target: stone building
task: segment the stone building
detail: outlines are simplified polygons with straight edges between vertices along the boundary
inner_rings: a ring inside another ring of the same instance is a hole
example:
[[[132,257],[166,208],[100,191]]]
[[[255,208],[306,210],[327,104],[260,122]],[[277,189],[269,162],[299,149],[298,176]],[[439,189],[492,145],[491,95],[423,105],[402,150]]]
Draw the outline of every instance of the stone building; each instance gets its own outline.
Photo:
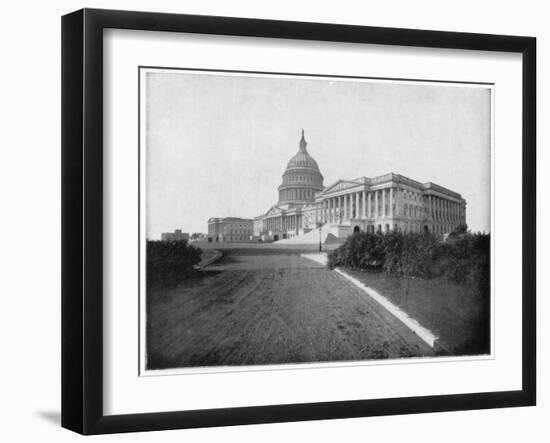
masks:
[[[349,225],[354,231],[383,232],[398,230],[405,232],[429,232],[440,234],[451,232],[460,225],[466,223],[466,201],[457,193],[431,182],[422,183],[398,174],[391,173],[372,178],[364,177],[352,180],[340,180],[325,189],[316,196],[316,220],[325,223],[335,223]]]
[[[189,234],[187,233],[183,233],[181,229],[177,229],[172,233],[162,233],[161,236],[161,240],[164,241],[189,241]]]
[[[353,232],[388,232],[392,230],[399,230],[403,232],[431,232],[437,234],[445,234],[466,223],[466,202],[460,194],[431,182],[422,183],[398,174],[391,173],[371,178],[365,177],[349,180],[342,179],[325,188],[323,184],[323,177],[316,161],[309,155],[303,129],[298,153],[290,159],[282,176],[282,182],[278,189],[279,193],[279,201],[265,213],[255,218],[253,222],[253,237],[266,241],[274,241],[292,238],[306,233],[319,226],[333,225],[337,236],[345,236]]]
[[[323,177],[315,160],[309,155],[303,129],[302,136],[299,142],[299,150],[289,161],[282,176],[282,183],[278,188],[279,198],[277,203],[264,214],[255,218],[255,226],[254,235],[264,240],[271,240],[276,241],[282,239],[291,238],[303,232],[304,216],[304,208],[315,208],[316,196],[324,190]]]
[[[210,242],[236,242],[249,241],[253,235],[253,220],[234,217],[229,217],[221,218],[215,217],[208,220],[208,231],[207,240]]]

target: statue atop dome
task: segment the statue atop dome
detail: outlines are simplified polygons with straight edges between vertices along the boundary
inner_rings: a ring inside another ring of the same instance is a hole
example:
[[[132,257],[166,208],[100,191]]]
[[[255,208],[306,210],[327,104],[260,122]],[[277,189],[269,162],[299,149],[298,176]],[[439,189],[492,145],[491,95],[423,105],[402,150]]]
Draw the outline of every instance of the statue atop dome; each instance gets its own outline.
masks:
[[[304,134],[304,130],[302,127],[302,135],[299,146],[300,146],[299,151],[299,152],[306,153],[307,153],[307,148],[306,150],[307,144]]]

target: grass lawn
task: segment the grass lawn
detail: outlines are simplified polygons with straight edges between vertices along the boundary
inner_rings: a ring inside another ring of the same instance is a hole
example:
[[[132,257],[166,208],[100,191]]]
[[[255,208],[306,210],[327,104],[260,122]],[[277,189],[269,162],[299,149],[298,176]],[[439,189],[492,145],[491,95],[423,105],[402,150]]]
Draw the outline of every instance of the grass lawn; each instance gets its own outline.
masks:
[[[490,353],[490,317],[489,300],[490,294],[482,294],[474,285],[458,285],[442,279],[433,279],[429,280],[416,278],[410,281],[410,287],[408,297],[406,293],[406,282],[396,277],[390,276],[380,272],[374,272],[344,269],[351,275],[383,295],[439,337],[439,343],[444,350],[453,355],[477,355]]]

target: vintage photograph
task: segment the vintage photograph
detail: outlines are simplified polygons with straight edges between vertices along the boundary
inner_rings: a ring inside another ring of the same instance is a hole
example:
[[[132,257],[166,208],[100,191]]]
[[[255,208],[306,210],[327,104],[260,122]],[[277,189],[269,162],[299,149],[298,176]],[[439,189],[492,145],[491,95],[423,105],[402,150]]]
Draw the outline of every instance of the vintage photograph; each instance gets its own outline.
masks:
[[[139,69],[140,136],[140,249],[142,329],[141,353],[145,370],[352,362],[492,355],[491,253],[493,85],[484,84],[361,78],[299,74],[258,73],[143,67]]]

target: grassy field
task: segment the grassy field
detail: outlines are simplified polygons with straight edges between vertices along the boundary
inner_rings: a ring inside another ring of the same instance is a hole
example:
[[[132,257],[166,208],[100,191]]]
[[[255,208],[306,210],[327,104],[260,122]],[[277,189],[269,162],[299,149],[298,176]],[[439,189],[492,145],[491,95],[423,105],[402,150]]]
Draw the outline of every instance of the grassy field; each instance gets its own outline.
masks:
[[[452,355],[475,355],[486,354],[490,352],[490,323],[489,294],[481,294],[474,285],[460,285],[449,282],[443,279],[421,279],[417,278],[410,281],[410,289],[407,297],[404,280],[378,272],[371,272],[346,269],[349,274],[358,279],[368,286],[376,290],[402,309],[439,337],[440,345]]]

